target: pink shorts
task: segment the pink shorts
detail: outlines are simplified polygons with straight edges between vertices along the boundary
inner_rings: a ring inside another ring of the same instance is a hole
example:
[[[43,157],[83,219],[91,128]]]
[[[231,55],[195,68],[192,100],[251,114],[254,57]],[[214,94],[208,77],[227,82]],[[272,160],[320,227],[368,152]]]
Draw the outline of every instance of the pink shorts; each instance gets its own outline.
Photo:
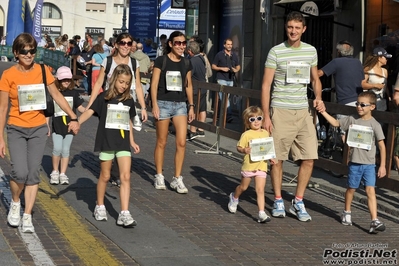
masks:
[[[266,172],[264,171],[257,170],[255,171],[241,171],[241,173],[242,177],[247,178],[257,177],[261,177],[266,178]]]

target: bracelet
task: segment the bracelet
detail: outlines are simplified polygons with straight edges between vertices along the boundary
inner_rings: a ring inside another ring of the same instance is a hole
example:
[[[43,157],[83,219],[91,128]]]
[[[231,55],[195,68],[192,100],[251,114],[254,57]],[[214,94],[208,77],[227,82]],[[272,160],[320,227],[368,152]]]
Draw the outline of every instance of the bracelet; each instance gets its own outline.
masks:
[[[195,104],[188,104],[189,107],[195,107]]]
[[[73,122],[78,122],[78,118],[74,118],[73,120],[71,117],[70,121]]]
[[[142,107],[141,110],[147,110],[147,108],[146,107]]]

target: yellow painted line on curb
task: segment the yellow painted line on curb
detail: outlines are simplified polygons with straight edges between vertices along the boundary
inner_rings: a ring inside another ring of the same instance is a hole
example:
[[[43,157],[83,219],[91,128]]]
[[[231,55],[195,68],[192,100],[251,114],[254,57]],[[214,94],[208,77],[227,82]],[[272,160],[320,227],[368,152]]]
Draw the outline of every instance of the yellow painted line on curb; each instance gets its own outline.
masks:
[[[47,194],[43,193],[39,191],[37,197],[36,205],[41,205],[41,209],[46,213],[48,217],[56,226],[59,230],[57,231],[64,236],[76,254],[87,265],[122,265],[108,250],[103,242],[93,236],[90,232],[82,217],[66,203],[64,199],[55,197],[53,198]],[[41,182],[39,186],[43,191],[53,192],[55,196],[57,193],[49,184],[47,181],[47,177],[42,174],[40,176]]]

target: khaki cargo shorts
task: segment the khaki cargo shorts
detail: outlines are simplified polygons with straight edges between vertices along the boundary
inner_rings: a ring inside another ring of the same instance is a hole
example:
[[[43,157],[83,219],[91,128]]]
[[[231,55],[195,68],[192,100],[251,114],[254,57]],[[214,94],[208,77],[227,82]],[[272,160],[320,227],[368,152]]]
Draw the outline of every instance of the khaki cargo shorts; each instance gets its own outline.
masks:
[[[272,136],[274,141],[276,156],[278,160],[288,160],[290,153],[294,161],[301,160],[318,159],[318,144],[315,127],[313,121],[313,115],[310,109],[293,110],[277,108],[272,108],[272,115],[271,119],[273,124],[273,129]]]

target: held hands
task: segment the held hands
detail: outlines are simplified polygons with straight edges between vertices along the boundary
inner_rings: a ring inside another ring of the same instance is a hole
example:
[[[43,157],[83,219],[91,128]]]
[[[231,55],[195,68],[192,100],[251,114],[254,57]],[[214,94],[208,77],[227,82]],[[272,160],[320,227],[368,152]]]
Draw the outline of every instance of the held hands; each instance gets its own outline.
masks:
[[[80,123],[77,121],[70,121],[68,124],[68,132],[72,131],[75,135],[76,134],[79,132],[80,128]]]
[[[314,101],[313,99],[313,106],[318,112],[322,113],[326,111],[326,108],[323,101],[319,99],[315,99]]]

